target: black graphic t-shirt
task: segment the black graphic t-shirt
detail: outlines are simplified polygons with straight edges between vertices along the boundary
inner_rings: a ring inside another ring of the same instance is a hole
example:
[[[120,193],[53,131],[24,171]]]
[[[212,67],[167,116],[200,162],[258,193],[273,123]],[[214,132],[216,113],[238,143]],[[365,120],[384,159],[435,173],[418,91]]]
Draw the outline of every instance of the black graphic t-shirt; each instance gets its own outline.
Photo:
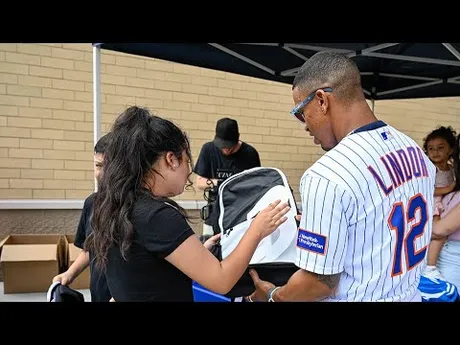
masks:
[[[258,152],[250,145],[244,142],[242,144],[239,150],[235,153],[229,156],[225,156],[214,144],[213,142],[207,142],[202,148],[194,169],[194,173],[204,178],[224,180],[234,174],[255,167],[260,167],[261,164]]]
[[[232,155],[226,156],[217,148],[213,142],[209,142],[203,145],[194,169],[194,173],[204,178],[213,179],[217,179],[221,182],[235,174],[251,168],[260,167],[261,163],[259,155],[256,149],[243,141],[239,150]],[[206,224],[210,225],[209,221],[205,221]]]

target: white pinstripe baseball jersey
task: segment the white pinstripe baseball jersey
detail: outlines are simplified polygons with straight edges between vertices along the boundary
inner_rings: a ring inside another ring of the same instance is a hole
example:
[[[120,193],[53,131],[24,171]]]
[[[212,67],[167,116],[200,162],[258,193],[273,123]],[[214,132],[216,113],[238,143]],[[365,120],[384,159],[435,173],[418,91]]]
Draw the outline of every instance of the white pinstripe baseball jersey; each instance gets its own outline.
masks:
[[[421,300],[418,288],[421,273],[426,264],[426,256],[432,230],[432,212],[435,178],[435,167],[414,140],[380,120],[355,131],[343,139],[336,147],[325,154],[306,171],[302,177],[300,187],[302,202],[302,216],[298,235],[296,265],[305,270],[326,275],[342,273],[336,292],[324,301],[402,301]]]

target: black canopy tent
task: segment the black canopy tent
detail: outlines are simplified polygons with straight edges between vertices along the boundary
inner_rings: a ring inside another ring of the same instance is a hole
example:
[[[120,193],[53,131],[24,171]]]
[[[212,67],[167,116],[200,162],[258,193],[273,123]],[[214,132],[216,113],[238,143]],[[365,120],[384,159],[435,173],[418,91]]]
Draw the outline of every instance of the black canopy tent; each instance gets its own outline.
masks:
[[[367,98],[374,104],[374,100],[405,99],[460,96],[460,43],[224,43],[93,43],[94,128],[94,140],[97,141],[100,135],[100,54],[103,49],[159,59],[258,78],[291,84],[300,66],[310,57],[318,51],[331,50],[345,53],[354,59],[361,71],[363,88]]]

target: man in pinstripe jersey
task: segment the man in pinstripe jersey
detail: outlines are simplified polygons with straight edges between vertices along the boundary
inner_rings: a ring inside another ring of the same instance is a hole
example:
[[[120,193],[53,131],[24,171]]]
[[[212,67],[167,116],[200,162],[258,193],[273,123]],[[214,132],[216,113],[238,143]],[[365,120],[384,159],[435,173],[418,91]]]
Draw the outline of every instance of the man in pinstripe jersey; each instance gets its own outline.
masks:
[[[414,140],[391,126],[377,119],[368,105],[362,90],[360,73],[354,62],[343,54],[331,52],[320,52],[311,57],[300,69],[293,84],[293,96],[295,107],[291,114],[305,124],[305,128],[314,138],[315,144],[319,144],[327,152],[304,173],[301,180],[302,214],[298,232],[296,265],[300,268],[284,286],[277,286],[259,279],[256,271],[250,270],[256,288],[249,301],[422,301],[417,287],[426,262],[426,254],[432,231],[432,211],[435,177],[435,168]]]

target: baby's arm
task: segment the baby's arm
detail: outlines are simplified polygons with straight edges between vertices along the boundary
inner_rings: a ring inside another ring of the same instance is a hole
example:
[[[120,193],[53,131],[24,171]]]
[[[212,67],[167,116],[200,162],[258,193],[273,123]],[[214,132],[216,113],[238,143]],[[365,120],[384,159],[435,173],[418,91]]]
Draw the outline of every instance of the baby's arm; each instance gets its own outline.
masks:
[[[450,193],[454,190],[456,183],[455,181],[450,184],[450,185],[442,187],[435,187],[434,197],[435,196],[443,196]]]

